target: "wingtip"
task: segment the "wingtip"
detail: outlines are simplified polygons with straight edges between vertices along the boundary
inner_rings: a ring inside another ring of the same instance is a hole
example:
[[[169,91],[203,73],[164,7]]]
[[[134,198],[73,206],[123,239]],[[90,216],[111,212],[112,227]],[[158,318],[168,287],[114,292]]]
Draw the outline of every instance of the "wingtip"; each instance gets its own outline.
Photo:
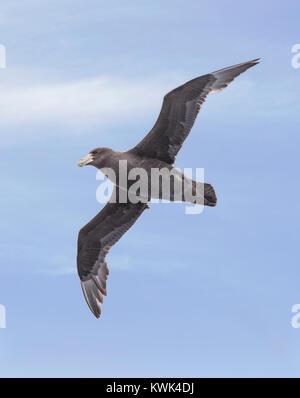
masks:
[[[100,306],[96,309],[91,307],[89,304],[88,302],[88,304],[89,308],[96,319],[99,319],[101,315],[101,306]]]
[[[260,63],[261,58],[255,58],[257,59],[250,60],[245,62],[241,64],[235,65],[238,66],[248,65],[251,66],[249,67],[254,66]]]
[[[251,64],[251,66],[254,66],[260,63],[261,59],[262,58],[257,58],[252,60],[251,60],[247,62],[244,63],[247,64]]]
[[[92,313],[93,314],[95,318],[99,319],[101,315],[101,308],[99,305],[99,309],[98,307],[97,311],[92,308],[89,304],[88,302],[88,304],[89,308]]]
[[[84,297],[88,306],[90,310],[97,319],[100,317],[101,313],[101,305],[103,302],[103,297],[101,294],[100,290],[98,290],[97,286],[94,280],[92,279],[88,279],[90,280],[84,281],[80,280],[81,285]],[[90,283],[93,284],[88,286],[90,287],[85,286],[86,283]],[[93,288],[90,290],[89,288]]]

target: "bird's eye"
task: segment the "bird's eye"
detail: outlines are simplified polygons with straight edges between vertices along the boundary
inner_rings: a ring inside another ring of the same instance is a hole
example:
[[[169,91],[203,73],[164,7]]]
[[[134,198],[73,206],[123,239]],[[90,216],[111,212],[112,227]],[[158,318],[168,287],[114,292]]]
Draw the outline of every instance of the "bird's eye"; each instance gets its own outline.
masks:
[[[92,155],[96,155],[97,154],[97,150],[94,150],[90,152]]]

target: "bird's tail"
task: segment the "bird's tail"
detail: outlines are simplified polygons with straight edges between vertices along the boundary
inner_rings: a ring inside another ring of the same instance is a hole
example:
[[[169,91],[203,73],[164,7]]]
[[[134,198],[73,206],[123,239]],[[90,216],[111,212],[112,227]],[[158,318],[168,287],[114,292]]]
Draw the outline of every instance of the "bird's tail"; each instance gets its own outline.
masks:
[[[195,203],[203,205],[212,207],[216,206],[217,201],[217,197],[214,189],[213,186],[207,183],[200,182],[192,180],[190,180],[192,184],[192,196],[186,195],[188,191],[185,192],[185,201],[192,203]]]
[[[186,179],[188,182],[185,186],[182,200],[186,202],[203,205],[212,207],[216,206],[217,200],[216,194],[213,186],[207,183],[200,182],[188,179]]]
[[[207,183],[204,183],[204,205],[213,207],[216,206],[217,202],[217,197],[214,189],[213,186]]]

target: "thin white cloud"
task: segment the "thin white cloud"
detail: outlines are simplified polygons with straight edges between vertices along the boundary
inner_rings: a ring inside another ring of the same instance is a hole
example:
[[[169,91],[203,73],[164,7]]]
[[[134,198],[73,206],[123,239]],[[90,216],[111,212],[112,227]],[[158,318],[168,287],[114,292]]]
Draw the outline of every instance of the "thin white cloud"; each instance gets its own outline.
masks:
[[[36,83],[23,82],[21,78],[5,80],[0,83],[0,126],[14,126],[30,124],[41,124],[46,123],[68,125],[86,125],[101,124],[111,121],[117,123],[119,119],[134,116],[141,117],[148,111],[154,108],[159,108],[163,95],[173,86],[169,79],[132,79],[119,79],[108,77],[98,77],[76,81],[57,83],[42,83],[40,78]]]

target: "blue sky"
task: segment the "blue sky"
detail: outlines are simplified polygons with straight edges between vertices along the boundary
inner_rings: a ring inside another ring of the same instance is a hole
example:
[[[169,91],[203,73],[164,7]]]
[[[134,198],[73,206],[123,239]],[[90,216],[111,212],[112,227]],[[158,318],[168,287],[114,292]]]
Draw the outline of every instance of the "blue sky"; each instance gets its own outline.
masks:
[[[2,0],[0,10],[0,43],[7,47],[7,69],[0,69],[1,184],[0,301],[7,309],[7,329],[0,329],[0,376],[39,377],[131,377],[296,376],[300,375],[300,330],[291,327],[291,305],[300,302],[299,275],[299,113],[300,70],[291,67],[291,47],[299,41],[299,1],[253,1],[247,4],[235,1],[113,1],[71,0],[33,1]],[[100,321],[94,318],[85,304],[76,272],[76,243],[78,230],[102,208],[95,196],[98,183],[94,168],[77,169],[77,161],[95,146],[108,146],[122,150],[130,148],[150,130],[159,112],[163,95],[172,88],[196,76],[257,57],[262,57],[261,64],[242,75],[225,90],[208,98],[177,160],[177,167],[204,167],[206,180],[214,185],[219,199],[217,207],[207,209],[200,215],[185,215],[183,204],[153,204],[109,254],[110,273],[108,291]]]

